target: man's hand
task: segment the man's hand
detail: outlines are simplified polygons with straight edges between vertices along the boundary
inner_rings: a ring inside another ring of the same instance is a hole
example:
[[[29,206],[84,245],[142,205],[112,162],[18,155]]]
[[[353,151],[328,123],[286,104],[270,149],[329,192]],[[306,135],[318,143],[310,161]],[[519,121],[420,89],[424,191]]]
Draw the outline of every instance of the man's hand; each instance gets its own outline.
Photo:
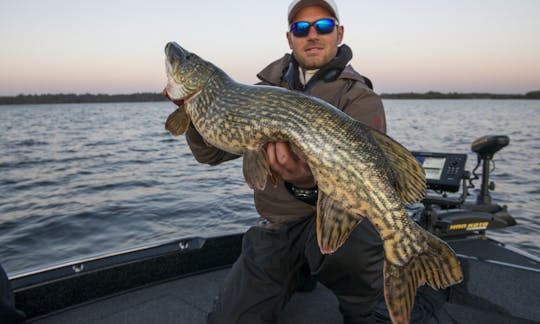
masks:
[[[267,144],[267,157],[270,168],[284,180],[299,188],[304,188],[306,189],[314,187],[316,183],[312,173],[308,165],[303,157],[300,153],[297,148],[287,142],[271,142]]]

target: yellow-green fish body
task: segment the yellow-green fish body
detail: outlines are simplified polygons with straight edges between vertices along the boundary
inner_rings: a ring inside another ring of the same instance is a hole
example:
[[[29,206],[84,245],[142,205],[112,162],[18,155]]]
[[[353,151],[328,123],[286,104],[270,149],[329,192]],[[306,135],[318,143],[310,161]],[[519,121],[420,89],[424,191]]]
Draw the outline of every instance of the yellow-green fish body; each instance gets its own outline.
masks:
[[[248,85],[237,83],[212,64],[185,50],[175,43],[169,43],[166,47],[168,80],[167,93],[173,99],[185,100],[183,105],[169,117],[165,127],[175,135],[183,133],[191,122],[207,142],[223,150],[243,155],[243,172],[247,183],[256,190],[263,190],[273,175],[267,164],[264,146],[269,142],[286,141],[298,148],[314,174],[319,190],[317,210],[317,236],[321,253],[332,253],[342,245],[359,222],[366,218],[376,227],[384,243],[385,257],[385,296],[392,320],[396,323],[408,322],[414,299],[416,288],[426,283],[436,289],[449,286],[462,280],[461,268],[455,254],[446,244],[411,221],[404,208],[404,204],[420,200],[425,193],[425,179],[422,167],[408,151],[389,137],[356,121],[338,109],[321,100],[277,87]]]

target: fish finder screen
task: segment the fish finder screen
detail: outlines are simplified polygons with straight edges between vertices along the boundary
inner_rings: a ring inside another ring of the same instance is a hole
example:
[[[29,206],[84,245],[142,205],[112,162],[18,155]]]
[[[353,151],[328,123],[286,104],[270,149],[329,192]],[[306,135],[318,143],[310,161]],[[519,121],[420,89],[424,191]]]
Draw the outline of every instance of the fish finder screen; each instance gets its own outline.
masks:
[[[428,189],[445,191],[450,192],[455,192],[459,191],[467,157],[467,154],[438,153],[434,152],[412,152],[413,154],[422,166],[425,172],[426,184]]]
[[[441,177],[445,164],[446,158],[442,157],[417,157],[417,159],[422,165],[425,171],[426,179],[437,180],[441,179]]]

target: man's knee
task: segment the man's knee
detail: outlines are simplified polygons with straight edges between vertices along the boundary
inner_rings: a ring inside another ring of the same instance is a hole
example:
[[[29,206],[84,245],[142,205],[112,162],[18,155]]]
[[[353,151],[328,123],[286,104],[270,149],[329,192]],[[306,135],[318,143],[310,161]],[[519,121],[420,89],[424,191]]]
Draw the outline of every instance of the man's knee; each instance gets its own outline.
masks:
[[[343,246],[331,255],[321,255],[319,251],[314,248],[311,252],[310,264],[318,280],[331,290],[339,300],[341,312],[344,318],[345,323],[368,323],[373,320],[372,311],[376,304],[383,294],[383,275],[384,253],[382,241],[374,228],[368,221],[364,221],[355,229]]]

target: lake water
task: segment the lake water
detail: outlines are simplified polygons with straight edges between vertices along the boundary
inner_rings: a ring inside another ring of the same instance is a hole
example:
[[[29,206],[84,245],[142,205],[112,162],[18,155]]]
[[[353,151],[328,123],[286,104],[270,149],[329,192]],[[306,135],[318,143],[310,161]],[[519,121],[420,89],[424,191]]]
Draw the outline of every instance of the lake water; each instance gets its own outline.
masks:
[[[35,105],[0,106],[0,261],[9,274],[70,259],[151,242],[190,235],[208,236],[245,230],[257,217],[252,200],[252,192],[243,181],[240,159],[214,167],[198,164],[192,157],[183,137],[172,137],[164,129],[164,120],[175,107],[169,102],[140,103]],[[475,166],[476,158],[470,151],[470,144],[478,137],[489,134],[507,134],[511,140],[510,145],[495,155],[496,167],[490,178],[498,184],[492,195],[495,202],[508,205],[510,213],[517,218],[519,225],[495,232],[490,232],[490,236],[540,256],[540,107],[540,101],[512,100],[386,100],[388,133],[411,150],[462,153],[469,153],[468,171]]]

